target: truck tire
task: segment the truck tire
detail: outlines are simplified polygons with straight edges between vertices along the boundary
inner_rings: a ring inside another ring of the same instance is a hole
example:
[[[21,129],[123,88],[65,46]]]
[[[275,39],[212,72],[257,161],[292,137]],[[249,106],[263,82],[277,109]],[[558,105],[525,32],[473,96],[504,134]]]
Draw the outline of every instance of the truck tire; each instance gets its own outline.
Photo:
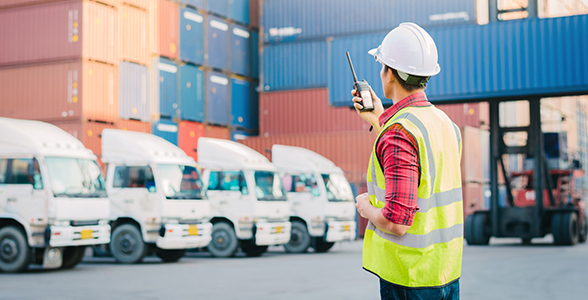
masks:
[[[314,247],[315,252],[319,253],[323,253],[327,252],[333,247],[335,243],[334,242],[330,242],[324,241],[322,237],[315,237],[317,238],[313,238],[312,247],[313,249]]]
[[[249,257],[258,257],[260,256],[267,251],[268,247],[268,246],[248,245],[244,246],[241,246],[242,251]]]
[[[141,262],[146,254],[147,248],[142,238],[140,230],[135,226],[131,224],[124,224],[115,228],[112,234],[110,246],[110,251],[115,259],[120,263],[131,264]]]
[[[112,253],[110,252],[110,248],[109,244],[103,244],[99,245],[96,245],[92,246],[93,254],[94,257],[112,257]]]
[[[187,250],[185,249],[171,250],[157,249],[156,254],[157,256],[163,260],[163,262],[169,263],[176,262],[180,259],[186,254]]]
[[[562,244],[560,245],[574,245],[578,243],[579,237],[579,224],[577,214],[574,212],[566,212],[561,214],[561,233],[562,235],[560,240]]]
[[[0,229],[0,271],[5,272],[20,272],[27,269],[31,258],[31,252],[24,233],[14,226],[8,226]]]
[[[587,239],[588,235],[588,215],[585,214],[587,213],[584,213],[582,218],[583,220],[582,225],[580,228],[580,230],[578,242],[581,243],[585,243]]]
[[[470,215],[466,218],[465,227],[465,237],[468,245],[488,245],[489,243],[490,235],[486,234],[485,228],[487,224],[487,220],[488,216],[484,213],[475,213]]]
[[[293,221],[291,229],[291,237],[289,242],[283,245],[287,253],[303,253],[307,251],[310,246],[311,242],[311,238],[308,232],[307,228],[305,224],[299,221]]]
[[[78,247],[66,247],[63,252],[63,260],[62,264],[61,269],[70,269],[74,267],[82,261],[85,253],[86,248],[85,246],[82,246]]]
[[[215,257],[233,257],[238,250],[239,244],[234,230],[232,226],[225,222],[214,223],[211,234],[212,238],[210,243],[207,247],[208,251]]]

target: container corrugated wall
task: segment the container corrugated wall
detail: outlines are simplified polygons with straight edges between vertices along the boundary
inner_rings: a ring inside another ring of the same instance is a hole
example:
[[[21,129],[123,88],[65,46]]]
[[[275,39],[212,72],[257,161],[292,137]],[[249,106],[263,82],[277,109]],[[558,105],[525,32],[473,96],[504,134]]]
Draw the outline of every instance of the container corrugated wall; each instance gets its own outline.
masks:
[[[0,116],[23,119],[32,119],[46,121],[77,120],[88,119],[112,122],[118,119],[119,100],[118,93],[118,67],[96,62],[78,61],[16,67],[0,69],[0,87],[1,95]]]
[[[189,62],[201,65],[204,63],[204,17],[194,9],[188,8],[181,8],[180,11],[180,59],[183,61]]]
[[[47,4],[53,2],[62,1],[64,0],[0,0],[0,8],[3,9],[19,7],[43,4]],[[100,1],[114,6],[118,0],[108,0],[104,1]]]
[[[249,60],[250,68],[250,76],[254,78],[259,78],[259,69],[260,71],[259,64],[260,60],[259,57],[260,53],[259,52],[259,34],[257,31],[253,31],[249,33],[251,33],[250,40],[250,56]]]
[[[149,8],[149,2],[154,0],[118,0],[119,2],[120,3],[121,3],[139,8],[146,10]]]
[[[158,5],[159,22],[158,24],[159,50],[159,54],[162,56],[173,59],[178,59],[179,49],[179,8],[177,4],[168,0],[159,0]]]
[[[260,14],[259,16],[260,5],[259,0],[249,0],[249,19],[250,23],[249,25],[256,28],[260,27]]]
[[[222,19],[214,16],[208,15],[207,18],[207,47],[205,56],[207,65],[212,68],[224,70],[228,70],[228,63],[230,58],[228,52],[229,25]]]
[[[64,121],[60,122],[52,122],[50,123],[58,127],[67,132],[82,142],[86,148],[90,149],[100,159],[101,155],[101,141],[102,131],[105,129],[115,129],[115,126],[111,123],[92,122],[84,121]]]
[[[158,72],[160,113],[161,116],[174,117],[178,115],[179,106],[177,94],[177,78],[178,68],[175,62],[164,57],[160,57],[157,62],[157,66],[154,66],[152,72]]]
[[[227,76],[218,72],[207,72],[206,76],[207,76],[206,115],[205,117],[207,122],[213,124],[227,126],[229,121],[228,114],[228,98],[229,80]]]
[[[166,119],[162,119],[153,122],[152,132],[153,134],[162,138],[175,145],[178,145],[178,124],[172,120]]]
[[[245,27],[237,25],[230,25],[231,37],[231,71],[236,74],[244,76],[249,76],[250,53],[250,33]]]
[[[149,90],[149,71],[147,67],[138,64],[126,62],[121,62],[119,69],[119,80],[120,84],[119,101],[119,114],[121,119],[132,119],[149,122],[151,118],[150,109]]]
[[[343,35],[358,34],[380,31],[388,31],[402,22],[414,22],[422,26],[431,26],[476,23],[476,1],[470,0],[456,0],[452,1],[430,0],[396,1],[366,0],[301,0],[295,1],[267,0],[263,2],[263,16],[264,42],[274,42],[312,39]]]
[[[127,120],[121,119],[116,122],[116,128],[121,130],[130,131],[149,133],[151,133],[152,127],[151,129],[151,124],[147,122],[143,122],[135,120]]]
[[[482,173],[482,164],[486,162],[481,162],[481,139],[480,141],[481,136],[480,129],[467,126],[462,128],[461,127],[462,141],[462,150],[461,173],[463,182],[472,182],[481,183],[483,182]]]
[[[210,126],[210,125],[205,127],[205,136],[208,137],[222,139],[230,139],[230,134],[229,129],[225,127],[215,126]]]
[[[178,140],[178,145],[187,155],[193,157],[197,162],[197,154],[198,138],[205,136],[205,128],[203,124],[195,122],[182,121],[179,123]]]
[[[205,4],[206,5],[206,9],[212,13],[219,15],[223,17],[228,17],[229,15],[229,0],[212,0],[214,1],[207,0]]]
[[[242,128],[252,130],[258,129],[257,113],[258,111],[257,101],[253,97],[252,88],[250,83],[243,80],[232,78],[231,81],[231,125],[236,128]]]
[[[181,119],[199,122],[203,122],[205,117],[204,110],[204,72],[196,67],[195,65],[184,64],[179,67],[180,101]]]
[[[2,47],[0,54],[0,66],[60,60],[84,58],[114,64],[118,64],[117,41],[117,28],[116,10],[111,7],[93,2],[67,1],[0,11],[0,43]]]
[[[204,9],[204,0],[180,0],[180,3],[190,6],[200,9]]]
[[[249,24],[249,16],[250,18],[249,9],[249,0],[229,0],[229,19],[234,20],[242,24],[247,25]]]
[[[120,51],[120,59],[125,61],[134,62],[139,64],[148,65],[151,63],[149,36],[149,13],[144,10],[126,5],[120,5],[119,7]]]
[[[482,125],[489,125],[483,116],[483,114],[487,112],[482,109],[483,104],[477,103],[468,103],[464,104],[446,104],[436,105],[437,108],[445,112],[450,119],[460,128],[466,126],[475,127],[479,127]]]
[[[484,192],[483,185],[479,183],[465,183],[462,185],[463,199],[463,208],[464,218],[478,210],[484,209]]]

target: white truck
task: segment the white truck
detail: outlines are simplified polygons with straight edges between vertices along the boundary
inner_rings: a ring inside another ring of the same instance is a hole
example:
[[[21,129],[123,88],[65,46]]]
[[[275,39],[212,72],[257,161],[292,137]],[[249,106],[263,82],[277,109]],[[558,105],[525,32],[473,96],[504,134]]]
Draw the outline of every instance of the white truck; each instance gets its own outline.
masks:
[[[108,223],[110,205],[100,168],[96,162],[96,156],[77,139],[55,126],[43,122],[0,118],[0,272],[16,272],[25,270],[31,264],[39,264],[46,268],[72,268],[82,260],[86,246],[108,243],[110,238],[110,227]]]
[[[338,241],[352,240],[356,239],[356,212],[354,198],[351,188],[341,169],[328,159],[310,150],[298,147],[279,145],[273,145],[272,150],[272,162],[279,170],[287,193],[288,201],[291,205],[292,215],[290,220],[292,224],[291,240],[284,246],[287,252],[294,253],[303,253],[310,247],[314,248],[316,252],[326,252]]]
[[[213,217],[212,240],[207,250],[215,257],[233,257],[239,248],[249,256],[261,256],[270,245],[279,245],[287,243],[290,238],[291,225],[289,221],[290,211],[286,196],[276,168],[271,164],[267,158],[252,149],[245,146],[231,141],[209,138],[200,138],[198,142],[198,160],[203,169],[203,179],[207,184],[208,188],[207,193],[211,203],[211,209]]]
[[[111,202],[111,212],[110,217],[112,232],[111,240],[108,250],[117,261],[123,263],[138,263],[149,253],[153,252],[165,262],[174,262],[183,257],[187,249],[205,247],[211,242],[210,204],[207,200],[197,163],[178,147],[161,138],[151,134],[110,129],[105,129],[102,134],[102,160],[106,164],[107,174],[106,186]]]

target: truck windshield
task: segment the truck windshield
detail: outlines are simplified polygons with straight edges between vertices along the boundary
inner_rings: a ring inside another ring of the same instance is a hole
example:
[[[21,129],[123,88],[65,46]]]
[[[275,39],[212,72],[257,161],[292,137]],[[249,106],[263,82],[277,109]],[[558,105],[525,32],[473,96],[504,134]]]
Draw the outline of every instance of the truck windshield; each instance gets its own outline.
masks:
[[[283,185],[277,173],[268,171],[254,171],[255,182],[255,186],[256,196],[258,200],[273,201],[271,200],[281,201],[285,201],[287,200]]]
[[[354,201],[353,197],[353,193],[350,186],[348,182],[343,174],[334,173],[332,174],[322,174],[322,178],[325,184],[326,189],[327,193],[327,197],[329,201],[342,201],[340,202]]]
[[[46,162],[50,177],[53,192],[55,197],[103,198],[107,196],[103,177],[100,168],[94,160],[74,158],[56,157],[46,157]]]
[[[203,199],[202,186],[202,182],[200,178],[200,175],[197,169],[191,166],[164,164],[159,164],[158,168],[161,175],[162,188],[167,199]]]

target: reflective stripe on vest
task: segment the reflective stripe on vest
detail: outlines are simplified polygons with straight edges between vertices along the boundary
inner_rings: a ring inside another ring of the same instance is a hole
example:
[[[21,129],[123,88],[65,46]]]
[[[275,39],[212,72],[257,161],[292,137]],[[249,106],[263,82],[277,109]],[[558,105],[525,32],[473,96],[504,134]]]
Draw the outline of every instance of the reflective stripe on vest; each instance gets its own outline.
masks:
[[[372,204],[380,208],[385,206],[385,182],[384,173],[376,154],[376,146],[382,134],[393,124],[399,124],[416,139],[419,152],[420,178],[417,199],[418,210],[415,215],[412,225],[405,235],[398,236],[384,232],[369,222],[364,239],[363,266],[383,279],[395,284],[408,287],[432,287],[443,286],[452,282],[460,277],[463,242],[463,211],[460,168],[461,140],[459,129],[444,113],[434,107],[429,107],[409,107],[401,110],[387,122],[374,145],[368,169],[367,180],[368,193]],[[425,120],[428,124],[424,125],[421,120]]]

